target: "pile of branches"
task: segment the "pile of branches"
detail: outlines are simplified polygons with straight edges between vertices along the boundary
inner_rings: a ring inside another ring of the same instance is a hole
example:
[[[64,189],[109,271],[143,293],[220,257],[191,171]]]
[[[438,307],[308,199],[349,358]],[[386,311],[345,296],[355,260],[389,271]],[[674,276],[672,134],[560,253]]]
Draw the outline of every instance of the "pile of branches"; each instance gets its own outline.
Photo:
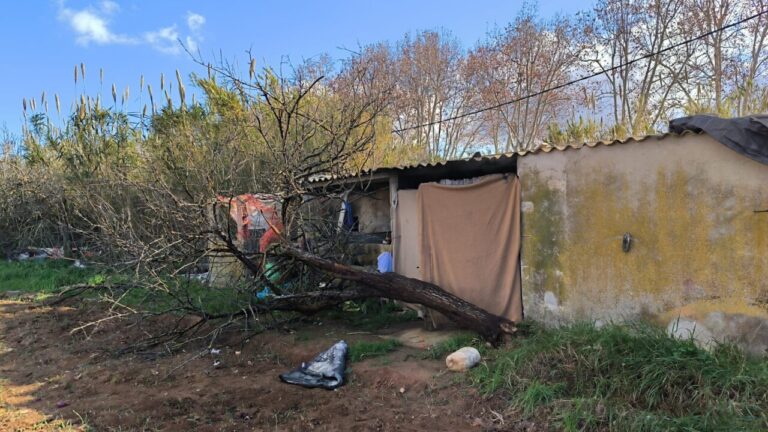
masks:
[[[96,289],[110,305],[110,318],[149,317],[170,314],[198,317],[190,326],[183,318],[168,332],[150,337],[145,347],[191,336],[219,321],[225,327],[244,322],[255,322],[278,311],[314,313],[353,299],[386,298],[420,304],[440,312],[463,327],[473,329],[494,343],[516,329],[512,322],[489,313],[429,283],[391,273],[379,274],[349,265],[337,224],[338,216],[311,210],[318,203],[336,203],[346,190],[332,180],[311,188],[310,180],[320,176],[330,179],[364,168],[381,129],[382,119],[393,89],[382,85],[378,75],[385,72],[361,59],[344,65],[343,78],[327,82],[322,65],[307,63],[284,75],[268,68],[258,73],[252,59],[248,78],[241,78],[225,65],[215,66],[195,58],[209,75],[195,81],[207,96],[204,102],[156,108],[153,103],[151,115],[134,125],[121,113],[99,108],[99,104],[82,99],[65,130],[57,130],[38,117],[25,139],[26,158],[14,162],[16,171],[33,180],[36,173],[49,173],[44,184],[59,191],[52,203],[32,181],[21,182],[35,193],[28,196],[35,202],[48,203],[49,213],[37,211],[42,226],[56,227],[55,235],[68,244],[67,252],[90,251],[87,260],[129,275],[134,286],[74,286],[64,292],[60,301]],[[247,247],[237,236],[239,227],[225,198],[251,192],[271,192],[279,209],[279,227],[274,226],[275,240],[268,249]],[[227,284],[233,304],[216,311],[202,301],[195,275],[210,269],[215,259],[236,261],[244,276]],[[284,275],[279,284],[270,279],[269,267]],[[127,303],[138,291],[143,296],[140,302]],[[184,100],[184,86],[179,76],[180,99]],[[82,331],[104,321],[84,325]],[[270,295],[258,295],[268,288]]]

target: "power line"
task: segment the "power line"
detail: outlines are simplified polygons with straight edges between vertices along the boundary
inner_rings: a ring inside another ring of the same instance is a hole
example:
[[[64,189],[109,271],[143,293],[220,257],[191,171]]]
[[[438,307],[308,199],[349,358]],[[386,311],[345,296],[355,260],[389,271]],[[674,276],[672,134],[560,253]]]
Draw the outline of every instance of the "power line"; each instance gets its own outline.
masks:
[[[763,10],[753,15],[724,26],[702,34],[694,38],[683,41],[651,53],[646,54],[619,65],[588,75],[533,93],[510,100],[461,114],[417,125],[392,130],[393,133],[398,133],[430,126],[471,116],[502,107],[551,92],[623,68],[627,67],[638,62],[664,53],[684,45],[688,44],[734,27],[739,26],[749,21],[768,13],[768,10]]]

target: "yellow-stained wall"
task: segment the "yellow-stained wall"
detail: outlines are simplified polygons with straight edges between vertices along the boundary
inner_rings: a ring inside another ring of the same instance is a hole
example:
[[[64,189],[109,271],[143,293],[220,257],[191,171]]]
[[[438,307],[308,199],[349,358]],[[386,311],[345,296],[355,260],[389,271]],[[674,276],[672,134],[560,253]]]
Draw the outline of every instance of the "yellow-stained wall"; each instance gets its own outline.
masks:
[[[673,333],[692,332],[703,343],[728,338],[759,354],[768,348],[768,215],[754,211],[768,209],[768,167],[738,154],[705,135],[690,134],[628,143],[527,155],[519,159],[518,171],[523,187],[523,247],[522,256],[524,304],[527,317],[552,323],[582,319],[603,320],[626,320],[645,318],[668,327]],[[633,239],[630,252],[622,252],[622,235],[629,232]]]

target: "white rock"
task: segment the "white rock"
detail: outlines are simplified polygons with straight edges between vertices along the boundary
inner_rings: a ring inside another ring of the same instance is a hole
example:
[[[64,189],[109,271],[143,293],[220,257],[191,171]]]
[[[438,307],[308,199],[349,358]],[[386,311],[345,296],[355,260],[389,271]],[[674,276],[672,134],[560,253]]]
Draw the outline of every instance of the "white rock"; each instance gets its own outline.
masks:
[[[705,326],[693,319],[685,317],[680,317],[670,321],[667,327],[667,332],[671,337],[684,340],[688,339],[692,339],[697,346],[704,349],[710,349],[715,346],[717,340],[711,331]]]

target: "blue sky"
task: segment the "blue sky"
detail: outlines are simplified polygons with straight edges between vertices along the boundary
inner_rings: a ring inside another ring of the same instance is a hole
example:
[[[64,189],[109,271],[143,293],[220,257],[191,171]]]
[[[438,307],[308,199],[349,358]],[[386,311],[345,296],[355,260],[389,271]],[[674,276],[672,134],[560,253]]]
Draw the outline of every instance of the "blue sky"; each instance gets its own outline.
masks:
[[[51,102],[55,92],[61,97],[62,112],[67,112],[72,101],[84,91],[93,95],[101,92],[104,100],[111,99],[111,84],[116,84],[119,94],[127,85],[130,89],[130,108],[140,109],[139,80],[143,73],[146,82],[158,89],[160,73],[172,80],[177,69],[185,76],[192,72],[205,73],[203,69],[193,63],[178,45],[177,38],[198,49],[208,60],[221,54],[230,61],[244,61],[248,48],[262,64],[277,65],[285,56],[295,62],[325,53],[337,58],[345,56],[344,48],[354,49],[359,46],[382,40],[396,40],[407,32],[441,28],[451,31],[466,47],[471,47],[490,30],[512,21],[522,5],[523,1],[457,0],[407,1],[403,0],[371,1],[334,0],[316,1],[223,1],[49,0],[7,1],[0,26],[0,69],[0,123],[17,135],[22,128],[22,98],[40,98],[43,90]],[[541,16],[548,17],[589,8],[592,2],[587,0],[541,0],[538,5]],[[72,70],[82,62],[86,67],[86,80],[75,85]],[[99,68],[104,70],[104,86],[99,88]],[[54,113],[53,103],[49,102],[49,111]]]

